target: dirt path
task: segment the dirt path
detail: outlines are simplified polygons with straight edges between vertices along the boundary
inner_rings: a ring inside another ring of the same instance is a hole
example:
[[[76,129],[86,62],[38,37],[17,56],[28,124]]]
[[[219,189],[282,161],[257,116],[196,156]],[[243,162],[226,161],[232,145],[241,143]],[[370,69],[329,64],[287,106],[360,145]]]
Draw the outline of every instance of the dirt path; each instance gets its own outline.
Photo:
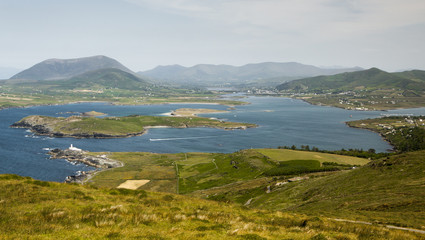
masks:
[[[423,230],[415,229],[411,228],[399,227],[391,225],[385,225],[377,224],[383,227],[389,228],[390,229],[394,229],[408,231],[424,234],[425,234],[425,231]],[[359,221],[343,219],[331,219],[340,222],[345,222],[361,224],[369,225],[373,225],[371,222]]]

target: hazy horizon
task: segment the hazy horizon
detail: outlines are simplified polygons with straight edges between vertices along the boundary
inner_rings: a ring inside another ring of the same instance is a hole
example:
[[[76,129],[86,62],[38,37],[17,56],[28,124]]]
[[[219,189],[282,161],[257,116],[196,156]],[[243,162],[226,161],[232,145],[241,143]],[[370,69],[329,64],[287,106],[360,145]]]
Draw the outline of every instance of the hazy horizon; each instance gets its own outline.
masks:
[[[204,1],[184,0],[89,0],[60,1],[48,0],[29,1],[21,0],[5,0],[0,3],[0,12],[3,19],[0,24],[4,37],[0,39],[0,50],[2,54],[0,66],[4,68],[26,69],[44,60],[54,58],[65,59],[104,55],[115,59],[134,71],[145,71],[160,65],[172,65],[176,64],[188,67],[200,64],[222,64],[239,66],[251,63],[272,62],[295,62],[315,66],[374,67],[391,72],[412,69],[425,69],[425,3],[421,0],[394,1],[368,0],[318,0],[314,1],[268,0],[208,0]]]

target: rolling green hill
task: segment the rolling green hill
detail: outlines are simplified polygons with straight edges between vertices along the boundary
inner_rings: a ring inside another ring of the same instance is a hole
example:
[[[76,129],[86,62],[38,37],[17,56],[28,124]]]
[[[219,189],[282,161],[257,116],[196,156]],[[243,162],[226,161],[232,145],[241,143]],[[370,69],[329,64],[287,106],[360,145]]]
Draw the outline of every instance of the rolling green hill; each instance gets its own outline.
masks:
[[[367,70],[347,73],[338,74],[330,76],[321,76],[296,80],[276,86],[278,90],[286,90],[310,92],[328,90],[344,90],[367,89],[389,89],[420,90],[425,90],[425,74],[421,71],[413,71],[401,73],[389,73],[376,68],[372,68]]]
[[[407,78],[414,81],[420,82],[424,82],[425,80],[425,71],[421,70],[412,70],[408,71],[400,72],[394,73],[394,74],[404,78]]]
[[[105,69],[101,69],[88,72],[81,74],[66,80],[56,81],[51,81],[45,83],[53,86],[54,89],[117,89],[136,90],[140,90],[145,89],[152,85],[144,80],[132,74],[119,69],[113,68],[109,68]]]

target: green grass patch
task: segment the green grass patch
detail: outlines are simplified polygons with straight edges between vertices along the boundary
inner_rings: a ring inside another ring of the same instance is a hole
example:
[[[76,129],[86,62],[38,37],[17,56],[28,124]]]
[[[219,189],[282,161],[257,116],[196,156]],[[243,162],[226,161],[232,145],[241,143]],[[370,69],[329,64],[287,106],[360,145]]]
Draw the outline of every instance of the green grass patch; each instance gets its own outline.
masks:
[[[319,161],[315,160],[290,160],[292,161],[288,161],[280,162],[278,166],[274,168],[272,168],[264,172],[265,177],[266,176],[274,176],[295,175],[315,172],[333,171],[335,171],[339,170],[339,168],[335,166],[328,166],[322,167]]]
[[[316,152],[306,151],[301,151],[286,149],[253,149],[256,151],[266,156],[275,161],[279,161],[302,160],[306,159],[315,160],[319,161],[320,163],[327,162],[333,162],[341,164],[356,165],[363,165],[368,164],[369,160],[362,158],[332,154]]]

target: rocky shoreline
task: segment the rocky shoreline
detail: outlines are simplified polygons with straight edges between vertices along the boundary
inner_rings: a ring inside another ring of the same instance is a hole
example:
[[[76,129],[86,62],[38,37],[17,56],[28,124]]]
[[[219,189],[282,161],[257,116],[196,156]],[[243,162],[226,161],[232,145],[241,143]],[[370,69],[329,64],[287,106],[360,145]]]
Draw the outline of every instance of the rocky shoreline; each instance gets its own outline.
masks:
[[[106,155],[102,155],[92,156],[88,154],[90,152],[79,149],[71,147],[71,148],[63,150],[59,149],[55,149],[51,150],[48,154],[49,154],[51,159],[65,159],[72,163],[82,163],[86,165],[91,166],[96,168],[96,170],[90,171],[80,171],[75,175],[67,176],[65,180],[66,183],[83,183],[90,179],[96,173],[104,170],[123,166],[123,163],[115,160],[109,159]]]

